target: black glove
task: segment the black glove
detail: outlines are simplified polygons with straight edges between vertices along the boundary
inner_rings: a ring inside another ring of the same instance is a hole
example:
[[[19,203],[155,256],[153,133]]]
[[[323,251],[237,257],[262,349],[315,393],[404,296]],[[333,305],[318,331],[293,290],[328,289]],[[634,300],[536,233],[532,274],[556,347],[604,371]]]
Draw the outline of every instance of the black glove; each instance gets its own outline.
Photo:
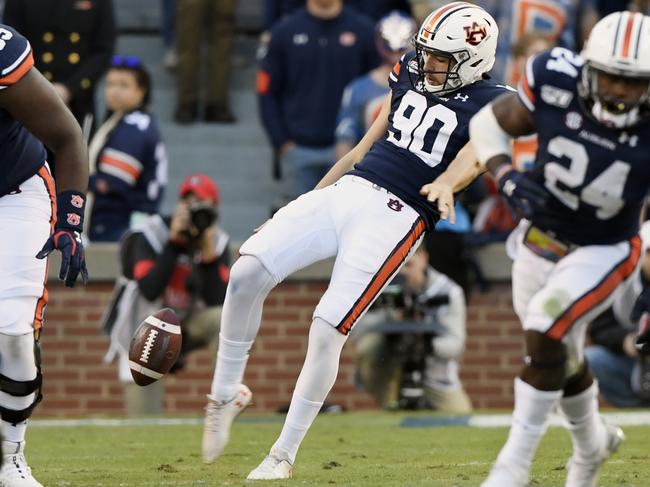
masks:
[[[525,218],[530,218],[534,211],[542,207],[546,204],[548,197],[546,190],[531,179],[524,173],[517,170],[509,166],[510,169],[504,168],[499,172],[503,173],[498,177],[497,184],[500,191],[505,197],[512,209],[521,213]]]
[[[646,286],[637,298],[630,316],[631,321],[639,323],[638,334],[636,341],[636,347],[640,354],[650,354],[650,286]]]
[[[53,250],[58,249],[61,253],[61,265],[59,275],[59,280],[64,280],[67,287],[74,287],[77,278],[80,273],[84,286],[88,280],[84,249],[80,236],[83,225],[83,213],[85,205],[85,196],[81,193],[74,191],[64,191],[57,196],[57,221],[54,232],[48,239],[41,250],[35,257],[41,259],[48,256]]]

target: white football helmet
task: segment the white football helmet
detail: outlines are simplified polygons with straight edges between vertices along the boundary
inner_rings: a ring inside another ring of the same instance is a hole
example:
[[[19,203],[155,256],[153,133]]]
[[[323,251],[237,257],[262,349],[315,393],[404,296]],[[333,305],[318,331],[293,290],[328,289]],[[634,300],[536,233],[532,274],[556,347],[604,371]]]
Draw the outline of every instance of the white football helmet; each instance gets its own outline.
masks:
[[[409,67],[409,72],[415,71],[419,77],[414,85],[419,90],[439,95],[443,95],[480,80],[494,65],[498,33],[497,23],[490,14],[478,6],[465,2],[452,2],[432,12],[424,21],[413,41],[416,51],[416,57]],[[451,58],[444,83],[433,86],[427,79],[425,74],[433,74],[425,70],[426,56],[431,54]]]
[[[619,128],[632,126],[650,115],[650,17],[637,13],[627,11],[612,13],[602,19],[593,27],[581,54],[585,62],[577,89],[587,110],[598,122]],[[645,81],[649,84],[639,99],[632,103],[609,95],[598,94],[598,70],[617,77],[637,79],[641,82]]]

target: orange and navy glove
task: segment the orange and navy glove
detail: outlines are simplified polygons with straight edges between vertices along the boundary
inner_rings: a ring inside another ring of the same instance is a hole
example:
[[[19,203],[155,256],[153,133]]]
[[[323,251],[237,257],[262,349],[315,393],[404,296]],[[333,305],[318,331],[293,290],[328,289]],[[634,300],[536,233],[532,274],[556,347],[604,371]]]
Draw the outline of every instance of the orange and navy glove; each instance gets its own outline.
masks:
[[[84,249],[80,236],[83,226],[83,218],[85,206],[85,194],[75,191],[65,191],[57,194],[57,220],[54,231],[35,258],[43,259],[56,249],[61,252],[61,265],[59,275],[59,280],[64,280],[67,287],[74,287],[79,274],[85,286],[88,280],[88,272],[86,266]]]
[[[526,218],[530,218],[536,210],[544,207],[548,199],[548,195],[544,188],[539,185],[524,173],[519,171],[508,165],[501,166],[495,178],[500,192],[504,195],[509,205],[515,212],[519,212]]]

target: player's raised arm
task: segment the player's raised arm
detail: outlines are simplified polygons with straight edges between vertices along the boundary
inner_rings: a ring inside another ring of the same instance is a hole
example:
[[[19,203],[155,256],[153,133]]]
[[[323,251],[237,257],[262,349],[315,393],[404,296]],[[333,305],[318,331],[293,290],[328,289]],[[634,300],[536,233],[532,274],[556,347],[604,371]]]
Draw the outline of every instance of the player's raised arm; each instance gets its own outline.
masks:
[[[525,216],[529,216],[535,208],[545,205],[547,195],[545,191],[523,173],[518,171],[511,165],[512,149],[512,138],[531,133],[534,129],[532,115],[516,93],[506,93],[487,105],[474,116],[470,123],[470,140],[479,162],[489,170],[495,179],[500,191],[506,196],[510,205]]]
[[[375,142],[385,135],[388,127],[388,117],[390,112],[392,95],[388,94],[376,119],[368,130],[368,131],[355,147],[338,161],[334,165],[317,185],[315,189],[319,189],[330,185],[336,182],[342,176],[352,169],[355,164],[361,160]]]

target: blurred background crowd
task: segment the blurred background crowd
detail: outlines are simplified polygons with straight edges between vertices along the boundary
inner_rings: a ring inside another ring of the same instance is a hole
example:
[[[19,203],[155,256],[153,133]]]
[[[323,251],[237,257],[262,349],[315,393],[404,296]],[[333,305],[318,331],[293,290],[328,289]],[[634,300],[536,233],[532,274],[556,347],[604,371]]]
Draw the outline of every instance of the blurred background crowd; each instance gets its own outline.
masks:
[[[434,9],[450,2],[439,0],[245,0],[4,0],[2,20],[30,39],[37,66],[78,119],[90,148],[90,174],[86,233],[91,245],[119,242],[122,275],[116,286],[116,297],[104,320],[104,329],[114,337],[111,354],[121,355],[119,330],[127,337],[146,309],[170,306],[193,323],[185,352],[205,345],[213,338],[227,281],[231,250],[282,205],[313,188],[331,165],[357,143],[377,115],[388,88],[389,70],[411,46],[411,39],[420,23]],[[471,403],[460,383],[458,369],[465,341],[465,304],[472,294],[487,287],[474,251],[486,243],[502,241],[517,223],[487,176],[473,183],[458,199],[454,226],[442,221],[356,332],[358,381],[384,408],[429,407],[456,412],[470,411]],[[527,57],[557,45],[579,51],[592,26],[603,16],[623,8],[650,13],[650,0],[478,0],[498,21],[500,32],[496,64],[491,74],[495,80],[515,87]],[[616,396],[627,394],[622,406],[648,404],[648,391],[643,392],[643,367],[630,344],[634,326],[617,322],[613,312],[595,325],[591,361],[602,380],[611,383]],[[515,141],[514,161],[522,170],[531,167],[537,145],[534,136]],[[133,315],[118,316],[127,295]],[[128,383],[128,370],[122,363],[121,378]],[[390,328],[397,322],[407,323],[400,329]]]

